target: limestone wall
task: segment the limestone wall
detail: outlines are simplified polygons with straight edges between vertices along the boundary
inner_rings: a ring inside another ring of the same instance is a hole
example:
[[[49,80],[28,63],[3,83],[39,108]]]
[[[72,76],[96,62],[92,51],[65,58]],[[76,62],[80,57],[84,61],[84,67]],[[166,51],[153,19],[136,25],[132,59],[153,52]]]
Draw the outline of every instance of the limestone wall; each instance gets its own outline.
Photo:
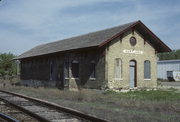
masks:
[[[104,49],[102,48],[97,50],[97,47],[96,49],[92,49],[78,50],[63,52],[49,55],[45,56],[42,56],[26,59],[21,60],[21,82],[23,85],[30,86],[36,86],[34,87],[43,86],[48,87],[68,88],[72,89],[75,88],[75,89],[83,87],[88,88],[100,88],[103,86],[105,77],[105,56]],[[79,62],[79,78],[73,78],[72,71],[72,62],[75,60]],[[96,78],[90,78],[91,73],[90,70],[90,65],[91,61],[95,61],[95,74]],[[64,78],[64,65],[65,61],[69,63],[69,76],[66,78]]]
[[[119,38],[114,40],[107,46],[106,53],[106,72],[107,76],[106,79],[108,82],[108,87],[111,88],[115,88],[119,89],[121,88],[125,88],[125,89],[130,87],[130,81],[129,64],[130,60],[135,60],[137,63],[137,88],[146,87],[156,87],[157,85],[156,66],[157,61],[157,57],[155,53],[155,49],[147,42],[144,42],[144,40],[142,36],[136,31],[135,30],[134,34],[130,31],[126,33],[125,33],[122,38]],[[114,76],[114,69],[115,59],[117,58],[121,58],[122,62],[122,78],[120,79],[115,79]],[[151,63],[151,79],[145,80],[144,77],[144,62],[145,60],[149,60]],[[129,41],[129,39],[133,36],[136,38],[137,42],[138,43],[134,46],[131,45]],[[136,51],[136,53],[137,54],[128,52],[129,51]]]
[[[101,49],[99,50],[93,50],[82,52],[73,52],[69,54],[69,60],[70,64],[69,71],[69,78],[68,80],[69,84],[69,88],[76,88],[81,87],[90,88],[94,88],[101,89],[99,88],[103,87],[105,79],[105,56],[103,54],[103,48],[101,51]],[[74,60],[75,60],[79,62],[79,78],[73,78],[72,72],[71,70],[72,64],[70,63]],[[90,63],[91,61],[95,61],[96,66],[95,67],[95,78],[90,78],[91,73],[89,69],[90,67]]]

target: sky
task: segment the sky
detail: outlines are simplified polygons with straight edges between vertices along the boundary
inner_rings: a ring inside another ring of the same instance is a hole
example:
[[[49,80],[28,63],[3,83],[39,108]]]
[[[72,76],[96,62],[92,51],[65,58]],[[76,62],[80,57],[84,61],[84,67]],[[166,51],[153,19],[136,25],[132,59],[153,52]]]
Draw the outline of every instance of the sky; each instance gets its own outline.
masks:
[[[19,55],[28,50],[38,45],[55,41],[91,32],[108,28],[135,21],[140,20],[162,40],[166,44],[172,49],[180,49],[180,0],[1,0],[0,3],[0,53],[6,53],[10,52],[16,55]]]

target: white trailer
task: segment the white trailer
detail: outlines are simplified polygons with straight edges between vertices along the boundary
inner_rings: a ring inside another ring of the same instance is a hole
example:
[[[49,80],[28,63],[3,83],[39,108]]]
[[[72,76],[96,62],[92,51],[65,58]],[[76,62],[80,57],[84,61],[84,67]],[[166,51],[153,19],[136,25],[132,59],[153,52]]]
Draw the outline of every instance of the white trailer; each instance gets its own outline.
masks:
[[[172,71],[172,74],[174,71],[174,73],[178,74],[175,72],[179,72],[180,70],[180,60],[160,60],[162,61],[158,61],[157,64],[157,71],[158,75],[157,73],[159,79],[168,80],[168,79],[167,75],[168,71]],[[175,76],[174,74],[173,76]]]

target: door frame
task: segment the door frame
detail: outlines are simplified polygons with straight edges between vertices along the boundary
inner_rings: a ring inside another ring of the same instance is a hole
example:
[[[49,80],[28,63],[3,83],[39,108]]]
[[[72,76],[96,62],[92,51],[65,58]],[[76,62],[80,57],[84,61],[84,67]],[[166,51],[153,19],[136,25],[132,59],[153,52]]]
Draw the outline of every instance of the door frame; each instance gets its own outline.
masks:
[[[134,67],[134,87],[132,88],[137,87],[137,61],[135,60],[130,60],[129,63],[129,83],[130,83],[130,79],[131,75],[130,70],[131,67]],[[135,65],[131,65],[130,63],[133,62],[135,63]]]

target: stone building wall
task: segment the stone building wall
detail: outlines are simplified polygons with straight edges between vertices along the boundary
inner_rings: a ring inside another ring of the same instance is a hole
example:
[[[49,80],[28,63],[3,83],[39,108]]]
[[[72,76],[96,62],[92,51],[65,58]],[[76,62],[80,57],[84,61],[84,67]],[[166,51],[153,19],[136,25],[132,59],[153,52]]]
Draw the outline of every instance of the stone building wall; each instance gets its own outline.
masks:
[[[88,88],[100,88],[103,86],[105,77],[105,56],[104,49],[102,48],[100,49],[96,49],[69,51],[61,53],[53,54],[45,56],[41,56],[27,59],[21,60],[21,83],[24,85],[29,86],[33,86],[37,87],[41,86],[50,87],[67,88],[71,89],[75,88],[79,88],[83,87]],[[71,69],[72,62],[75,61],[75,60],[79,62],[79,78],[73,78],[72,72]],[[91,61],[94,61],[96,65],[95,66],[95,74],[96,78],[89,78],[91,74],[90,69],[89,71]],[[65,61],[69,63],[69,76],[66,78],[64,78],[64,65]]]
[[[86,88],[94,88],[98,89],[106,87],[106,86],[113,89],[130,89],[130,83],[129,62],[134,59],[137,63],[137,88],[149,87],[153,88],[157,86],[156,66],[157,60],[154,47],[151,46],[148,42],[144,41],[144,38],[136,31],[133,33],[130,31],[124,34],[120,39],[120,37],[115,39],[105,46],[100,48],[93,48],[77,50],[67,51],[54,54],[50,54],[45,56],[39,56],[32,58],[21,60],[21,77],[23,85],[31,85],[35,84],[38,86],[47,86],[62,88],[69,88],[69,89],[85,87]],[[122,77],[119,79],[115,79],[114,74],[115,76],[115,59],[119,57],[122,61]],[[151,66],[151,79],[144,79],[144,61],[149,59]],[[79,78],[73,78],[72,72],[71,70],[73,61],[79,61]],[[96,78],[90,78],[91,73],[90,70],[90,64],[91,60],[95,62],[95,72]],[[65,61],[69,63],[69,69],[68,67],[69,76],[66,78],[64,78],[64,65]],[[132,47],[128,40],[133,36],[137,39],[137,44]],[[130,53],[127,51],[136,51],[140,53]],[[53,66],[53,69],[49,68]]]
[[[72,52],[68,54],[67,53],[68,57],[66,60],[66,62],[68,58],[69,65],[69,77],[70,78],[66,79],[69,83],[69,88],[73,89],[73,88],[77,89],[76,88],[84,87],[85,88],[96,88],[98,89],[102,87],[104,83],[105,75],[105,57],[103,53],[103,49],[101,50],[92,50],[80,52]],[[72,63],[70,63],[74,61],[74,60],[79,62],[79,78],[73,78],[72,71],[71,72]],[[96,78],[90,78],[91,73],[90,68],[90,64],[93,60],[95,63],[95,74]]]
[[[142,36],[136,31],[134,31],[134,35],[131,30],[123,35],[123,37],[115,39],[116,40],[111,41],[106,50],[106,74],[105,72],[106,76],[107,74],[106,81],[108,81],[108,86],[109,88],[122,89],[120,88],[126,89],[130,88],[130,78],[129,63],[131,60],[135,60],[137,63],[137,88],[141,88],[146,87],[153,88],[157,86],[157,80],[156,71],[157,67],[156,65],[157,61],[157,57],[155,53],[155,49],[147,42],[145,42]],[[120,79],[115,79],[114,75],[115,69],[114,71],[115,60],[116,58],[120,58],[122,61],[122,78]],[[144,77],[144,62],[145,60],[149,60],[151,65],[151,79],[145,80]],[[134,46],[131,46],[130,42],[129,44],[129,39],[133,36],[136,38],[137,42],[138,43]],[[128,53],[129,50],[134,51],[139,51],[139,53],[142,53],[143,51],[143,54],[138,54]]]

